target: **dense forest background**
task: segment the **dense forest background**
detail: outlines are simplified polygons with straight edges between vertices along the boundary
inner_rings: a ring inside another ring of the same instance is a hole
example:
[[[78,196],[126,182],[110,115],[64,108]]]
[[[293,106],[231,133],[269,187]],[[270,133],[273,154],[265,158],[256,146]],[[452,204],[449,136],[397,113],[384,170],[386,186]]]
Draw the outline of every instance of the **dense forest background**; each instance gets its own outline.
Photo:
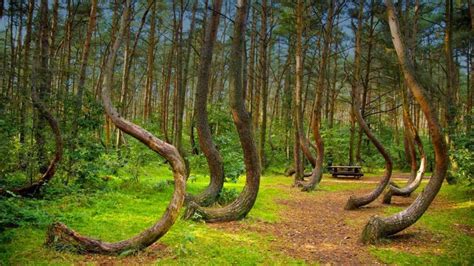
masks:
[[[32,1],[2,1],[0,44],[1,69],[0,132],[0,182],[5,188],[34,179],[39,171],[43,173],[54,148],[54,138],[44,119],[39,116],[31,101],[31,88],[42,79],[48,79],[49,86],[40,89],[39,96],[57,119],[64,141],[64,157],[58,168],[56,182],[69,186],[97,186],[120,166],[132,172],[155,158],[116,128],[104,114],[100,98],[105,58],[116,35],[122,4],[118,1],[55,1],[48,4],[47,25],[39,24],[38,2]],[[209,1],[139,1],[134,6],[132,17],[114,72],[112,97],[122,115],[149,129],[167,142],[174,144],[191,164],[191,172],[206,171],[205,160],[200,152],[195,131],[195,101],[199,51],[203,41],[205,22],[212,12]],[[401,17],[401,26],[407,38],[419,75],[435,83],[428,85],[430,97],[445,131],[451,150],[451,163],[450,181],[472,182],[473,161],[472,104],[472,58],[473,46],[470,7],[466,1],[402,1],[397,7]],[[351,114],[351,82],[354,78],[354,51],[359,5],[350,1],[337,1],[333,4],[318,1],[307,4],[304,11],[302,107],[306,133],[309,137],[316,93],[320,91],[321,134],[325,143],[325,163],[362,165],[369,171],[383,166],[383,159],[376,153]],[[272,1],[268,7],[257,1],[250,7],[245,62],[247,75],[246,102],[252,117],[263,169],[274,167],[283,170],[293,166],[294,128],[295,45],[296,35],[293,1]],[[403,125],[401,88],[405,86],[395,55],[381,1],[364,1],[362,21],[362,55],[360,77],[363,87],[362,113],[371,128],[388,148],[397,169],[409,169],[410,163]],[[233,3],[224,0],[211,69],[208,105],[212,135],[224,159],[227,179],[236,179],[243,171],[242,157],[228,106],[230,33],[233,22]],[[408,94],[409,113],[427,148],[428,170],[432,170],[433,154],[428,143],[427,126],[418,106]],[[41,26],[47,26],[49,44],[47,73],[36,73],[34,63],[39,61],[39,30]],[[321,63],[325,44],[329,48]]]

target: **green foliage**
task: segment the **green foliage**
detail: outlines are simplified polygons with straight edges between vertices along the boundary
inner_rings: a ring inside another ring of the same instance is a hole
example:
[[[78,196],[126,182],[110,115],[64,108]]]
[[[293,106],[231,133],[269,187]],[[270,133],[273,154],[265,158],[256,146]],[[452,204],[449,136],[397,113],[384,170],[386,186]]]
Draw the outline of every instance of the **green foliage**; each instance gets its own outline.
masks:
[[[227,204],[233,201],[237,198],[240,193],[237,189],[233,188],[228,188],[224,187],[219,194],[217,202],[222,206]]]
[[[40,210],[43,202],[38,200],[24,200],[15,197],[5,198],[0,198],[0,209],[2,210],[0,213],[0,234],[7,228],[12,227],[18,227],[23,225],[34,226],[44,226],[51,221],[51,217],[45,213]]]
[[[210,125],[213,136],[213,140],[223,159],[225,177],[227,181],[235,183],[245,170],[244,166],[242,149],[240,145],[240,141],[229,112],[225,111],[226,109],[219,105],[215,105],[208,108]],[[209,174],[207,163],[204,155],[201,153],[198,155],[190,156],[189,159],[191,167],[193,173],[204,174]]]
[[[452,203],[444,206],[439,210],[434,210],[426,212],[414,227],[420,227],[427,231],[431,236],[431,238],[441,242],[441,249],[437,249],[435,253],[431,250],[423,248],[419,250],[414,249],[402,251],[384,247],[372,247],[371,252],[380,259],[383,263],[403,265],[472,265],[474,262],[474,256],[472,252],[472,247],[474,244],[474,238],[464,233],[461,229],[460,225],[465,225],[470,228],[474,225],[474,215],[472,201],[472,194],[465,187],[457,186],[443,186],[438,196],[448,200]],[[397,207],[386,208],[386,213],[391,214],[399,211],[403,208]]]
[[[462,134],[456,135],[453,139],[453,144],[454,150],[451,150],[450,153],[451,166],[448,175],[456,181],[466,185],[472,189],[474,189],[474,139],[473,137],[474,133],[466,135]]]

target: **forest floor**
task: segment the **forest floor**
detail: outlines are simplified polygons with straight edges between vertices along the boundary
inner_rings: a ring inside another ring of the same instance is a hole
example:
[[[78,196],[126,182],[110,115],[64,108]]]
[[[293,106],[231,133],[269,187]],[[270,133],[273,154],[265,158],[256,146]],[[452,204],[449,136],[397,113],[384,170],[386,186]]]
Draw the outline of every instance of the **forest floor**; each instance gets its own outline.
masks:
[[[166,167],[151,167],[144,170],[138,181],[118,177],[100,192],[60,194],[51,199],[25,200],[16,203],[45,215],[31,221],[26,221],[18,227],[0,232],[0,265],[46,264],[98,264],[102,265],[123,264],[146,264],[227,265],[231,264],[246,265],[262,264],[266,265],[335,264],[380,264],[473,265],[474,261],[474,205],[471,197],[461,187],[444,185],[438,197],[425,215],[412,227],[376,246],[359,244],[358,239],[364,225],[372,215],[385,216],[401,210],[410,204],[418,193],[409,198],[393,198],[393,205],[382,205],[379,199],[368,206],[354,211],[345,211],[343,207],[351,194],[359,195],[370,191],[378,183],[379,175],[368,175],[360,180],[336,179],[325,175],[317,191],[306,193],[292,186],[292,178],[271,172],[263,177],[258,199],[254,208],[246,219],[237,222],[210,224],[199,222],[179,220],[163,238],[143,252],[118,258],[98,255],[82,255],[50,250],[42,246],[47,224],[53,220],[60,220],[82,233],[111,241],[115,241],[132,236],[150,225],[165,208],[172,192],[172,186],[163,187],[163,180],[170,176]],[[207,178],[198,176],[188,186],[188,190],[195,193],[205,187]],[[226,188],[240,190],[244,177],[237,184],[226,183]],[[407,174],[395,174],[395,181],[403,184]],[[162,181],[157,182],[156,176],[161,176]]]

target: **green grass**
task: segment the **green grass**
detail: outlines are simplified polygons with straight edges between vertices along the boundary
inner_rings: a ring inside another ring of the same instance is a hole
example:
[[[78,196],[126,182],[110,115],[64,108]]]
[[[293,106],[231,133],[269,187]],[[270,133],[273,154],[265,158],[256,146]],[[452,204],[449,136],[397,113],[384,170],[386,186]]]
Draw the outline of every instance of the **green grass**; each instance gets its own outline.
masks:
[[[474,204],[471,197],[466,189],[458,186],[451,186],[444,184],[438,196],[449,203],[439,209],[429,209],[414,226],[418,227],[428,231],[438,241],[442,241],[436,250],[418,250],[414,248],[408,252],[382,247],[372,247],[371,252],[384,263],[404,265],[474,265],[474,238],[465,234],[462,230],[460,226],[474,226]],[[395,213],[403,209],[399,207],[389,207],[384,209],[387,215]]]
[[[79,255],[67,252],[58,252],[43,247],[47,225],[54,221],[61,221],[82,234],[108,241],[115,241],[128,238],[138,233],[155,222],[165,210],[174,189],[165,182],[172,179],[171,172],[167,167],[158,165],[149,165],[140,169],[138,179],[134,181],[126,171],[120,170],[117,175],[113,176],[104,189],[95,191],[72,191],[50,195],[44,199],[8,199],[13,204],[17,204],[23,212],[19,227],[0,230],[0,265],[68,265],[83,262],[94,264],[99,262],[103,257]],[[157,253],[150,263],[173,265],[194,265],[198,264],[221,265],[237,264],[242,265],[295,265],[306,264],[301,260],[293,258],[272,248],[272,243],[277,240],[273,235],[244,229],[237,232],[219,229],[200,222],[179,220],[159,242],[167,246],[166,251],[158,250],[148,251]],[[444,186],[439,196],[452,202],[449,209],[429,211],[416,225],[425,228],[443,240],[443,249],[432,253],[406,252],[384,247],[372,247],[370,252],[383,262],[401,264],[470,264],[474,262],[471,249],[474,245],[473,238],[465,235],[453,225],[457,223],[473,226],[474,220],[471,199],[465,192],[457,187]],[[243,223],[251,225],[257,222],[278,223],[286,206],[277,204],[277,200],[291,197],[284,189],[292,183],[292,179],[269,171],[262,179],[257,202]],[[370,184],[343,182],[334,182],[325,178],[319,189],[325,193],[314,192],[314,196],[323,196],[327,193],[365,188],[374,186]],[[188,184],[188,192],[197,193],[208,185],[208,176],[196,175]],[[145,252],[126,258],[137,265],[143,259],[149,259]],[[237,183],[226,183],[225,187],[241,190],[246,179],[242,176]],[[389,207],[384,209],[387,214],[399,211],[399,208]],[[130,261],[122,261],[118,258],[118,263],[126,264]]]
[[[107,189],[92,193],[72,193],[50,200],[10,199],[23,203],[29,209],[36,210],[44,215],[37,224],[26,223],[17,228],[8,229],[2,233],[0,240],[0,263],[16,265],[32,264],[41,265],[78,263],[84,260],[83,256],[65,252],[56,252],[43,247],[47,225],[53,221],[61,221],[82,234],[108,241],[116,241],[131,237],[154,223],[165,210],[174,189],[163,181],[172,179],[171,172],[165,167],[149,165],[141,170],[138,182],[130,179],[126,172],[120,171],[110,182]],[[302,262],[277,252],[270,251],[270,246],[273,236],[244,231],[236,233],[230,233],[215,229],[201,223],[179,220],[160,241],[171,249],[171,255],[162,259],[159,263],[174,264],[200,264],[204,261],[214,264],[240,264],[244,265],[265,264],[301,264]],[[287,177],[267,176],[262,179],[262,186],[256,203],[245,222],[251,223],[255,221],[275,222],[279,220],[278,212],[283,209],[274,200],[285,198],[277,188],[279,184],[287,185]],[[204,176],[198,175],[188,185],[188,192],[195,193],[207,187],[208,179]],[[241,190],[244,184],[245,178],[240,178],[238,183],[226,183],[225,187]]]

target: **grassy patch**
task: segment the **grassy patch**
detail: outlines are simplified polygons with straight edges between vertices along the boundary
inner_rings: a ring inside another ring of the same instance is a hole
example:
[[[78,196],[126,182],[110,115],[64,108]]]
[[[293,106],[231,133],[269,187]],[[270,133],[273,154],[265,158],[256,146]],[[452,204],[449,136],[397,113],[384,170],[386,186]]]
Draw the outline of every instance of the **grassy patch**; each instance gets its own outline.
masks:
[[[41,214],[34,222],[29,220],[20,223],[19,227],[7,229],[0,233],[0,264],[24,265],[33,263],[37,265],[64,264],[77,263],[85,260],[93,263],[101,261],[101,256],[86,257],[66,252],[57,252],[43,247],[47,225],[53,221],[61,221],[82,234],[108,241],[116,241],[130,237],[140,232],[155,222],[165,210],[173,190],[173,185],[165,182],[173,177],[167,167],[149,165],[140,170],[139,179],[132,179],[126,172],[121,171],[109,181],[108,189],[95,192],[79,192],[60,195],[50,200],[11,199],[21,207],[35,214]],[[179,220],[159,242],[167,245],[167,252],[164,258],[160,258],[160,263],[173,264],[200,264],[204,261],[214,264],[240,264],[244,265],[265,264],[298,264],[302,262],[277,252],[269,251],[272,237],[248,231],[232,233],[212,228],[205,224]],[[275,203],[276,199],[286,197],[279,190],[278,185],[287,185],[287,178],[279,176],[267,176],[262,179],[262,184],[256,204],[244,222],[252,223],[256,221],[275,222],[279,220],[280,206]],[[208,177],[198,174],[188,184],[188,192],[197,193],[208,185]],[[225,187],[241,191],[246,178],[240,178],[237,183],[226,183]],[[141,258],[139,254],[132,257],[132,263],[139,263]]]
[[[466,190],[458,186],[454,186],[444,185],[438,195],[438,201],[443,201],[435,208],[431,207],[420,219],[415,226],[426,230],[442,241],[435,250],[425,251],[417,250],[415,246],[409,252],[398,250],[394,248],[384,248],[372,247],[371,252],[383,262],[391,264],[408,265],[418,264],[425,265],[474,265],[474,252],[471,250],[474,245],[474,236],[466,234],[465,229],[474,227],[474,205],[471,197]],[[389,207],[384,210],[388,214],[396,213],[402,209],[398,207]]]

